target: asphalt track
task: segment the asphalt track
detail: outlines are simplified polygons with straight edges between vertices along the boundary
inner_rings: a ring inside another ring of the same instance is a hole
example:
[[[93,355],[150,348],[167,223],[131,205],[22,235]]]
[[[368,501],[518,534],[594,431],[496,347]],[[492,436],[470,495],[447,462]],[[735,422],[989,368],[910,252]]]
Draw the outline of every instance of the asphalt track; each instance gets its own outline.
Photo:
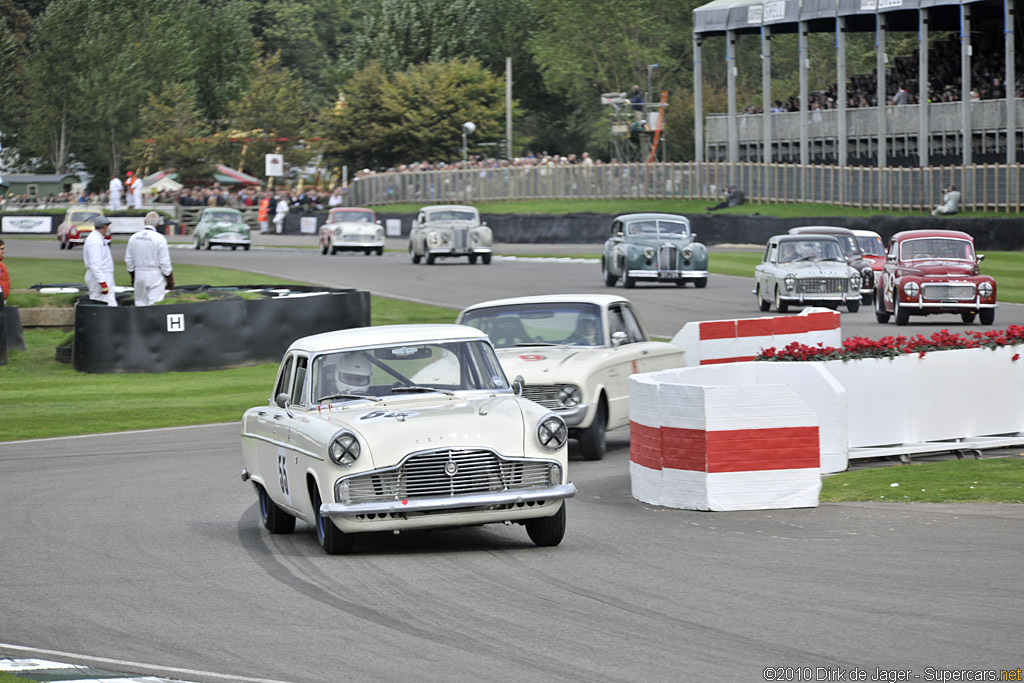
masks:
[[[1018,669],[1021,665],[1020,633],[1024,632],[1024,594],[1019,589],[1024,505],[826,504],[814,509],[711,513],[666,509],[639,503],[630,496],[627,430],[613,432],[604,461],[573,460],[569,471],[580,492],[569,504],[566,540],[557,548],[535,549],[520,526],[367,536],[351,556],[329,557],[320,552],[310,528],[300,523],[292,536],[271,536],[261,529],[252,487],[241,482],[238,424],[222,425],[0,444],[0,655],[34,656],[3,644],[61,652],[65,662],[120,662],[119,670],[200,681],[562,681],[763,681],[768,667],[802,667],[770,672],[775,680],[849,680],[856,668],[875,678],[877,670],[907,670],[927,681],[926,667],[942,670]],[[410,266],[405,255],[324,257],[307,251],[256,248],[249,252],[174,250],[174,262],[215,262],[282,276],[457,306],[497,296],[539,291],[607,291],[589,284],[591,265],[496,260],[489,266],[450,263]],[[670,298],[689,302],[679,318],[700,314],[695,301],[732,306],[717,317],[754,316],[753,296],[729,304],[728,291],[742,292],[743,278],[712,278],[706,290],[646,287],[626,293],[636,302]],[[647,323],[659,334],[671,334],[679,320],[665,321],[642,304]],[[17,239],[19,257],[35,244]],[[466,271],[482,276],[467,287]],[[46,253],[81,258],[47,247]]]

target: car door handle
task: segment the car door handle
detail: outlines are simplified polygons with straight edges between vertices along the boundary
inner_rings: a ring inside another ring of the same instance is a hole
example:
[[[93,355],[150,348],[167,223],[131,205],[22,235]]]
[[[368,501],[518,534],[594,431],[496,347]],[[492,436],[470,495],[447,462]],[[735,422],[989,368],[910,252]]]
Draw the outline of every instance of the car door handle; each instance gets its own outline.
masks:
[[[278,413],[273,415],[273,419],[279,421],[283,419],[283,417],[282,415]]]

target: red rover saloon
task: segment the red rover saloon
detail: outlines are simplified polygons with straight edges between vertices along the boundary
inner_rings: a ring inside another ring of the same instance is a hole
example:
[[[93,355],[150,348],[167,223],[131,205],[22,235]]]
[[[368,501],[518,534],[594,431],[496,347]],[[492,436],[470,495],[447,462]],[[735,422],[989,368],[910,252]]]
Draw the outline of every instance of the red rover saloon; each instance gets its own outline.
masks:
[[[996,286],[993,277],[979,274],[979,263],[985,256],[975,254],[973,238],[965,232],[946,230],[915,230],[900,232],[892,236],[887,251],[885,264],[879,279],[875,300],[876,319],[880,323],[887,323],[891,315],[895,315],[897,325],[907,325],[910,315],[959,314],[964,323],[972,323],[977,315],[982,325],[992,325],[995,319],[996,299]]]

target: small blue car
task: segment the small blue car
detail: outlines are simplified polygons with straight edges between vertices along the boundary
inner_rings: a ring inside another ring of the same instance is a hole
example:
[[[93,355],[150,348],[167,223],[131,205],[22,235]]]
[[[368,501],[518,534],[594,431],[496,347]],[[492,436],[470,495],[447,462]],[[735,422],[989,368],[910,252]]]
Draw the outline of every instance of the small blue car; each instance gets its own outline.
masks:
[[[681,215],[657,213],[636,213],[617,216],[612,224],[610,237],[605,241],[602,257],[602,275],[606,286],[613,287],[620,278],[625,288],[633,288],[638,281],[671,282],[681,287],[690,281],[698,288],[705,288],[708,280],[708,253],[705,245],[695,241],[689,220]]]

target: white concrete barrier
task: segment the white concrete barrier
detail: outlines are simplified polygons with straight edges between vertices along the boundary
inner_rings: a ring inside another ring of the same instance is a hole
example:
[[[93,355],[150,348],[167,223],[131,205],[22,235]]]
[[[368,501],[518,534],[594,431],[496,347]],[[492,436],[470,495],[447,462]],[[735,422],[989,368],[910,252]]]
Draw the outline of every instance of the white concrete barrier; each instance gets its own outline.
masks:
[[[809,346],[839,347],[842,343],[840,316],[838,312],[821,308],[804,308],[799,315],[771,316],[756,318],[687,323],[671,342],[686,349],[687,366],[728,363],[752,360],[764,349],[773,347],[780,350],[794,341]]]
[[[820,490],[820,444],[817,415],[793,389],[779,384],[756,384],[755,363],[716,367],[714,372],[701,372],[705,368],[689,368],[634,375],[630,378],[630,411],[631,419],[630,468],[633,497],[645,502],[677,508],[715,511],[816,507]]]

